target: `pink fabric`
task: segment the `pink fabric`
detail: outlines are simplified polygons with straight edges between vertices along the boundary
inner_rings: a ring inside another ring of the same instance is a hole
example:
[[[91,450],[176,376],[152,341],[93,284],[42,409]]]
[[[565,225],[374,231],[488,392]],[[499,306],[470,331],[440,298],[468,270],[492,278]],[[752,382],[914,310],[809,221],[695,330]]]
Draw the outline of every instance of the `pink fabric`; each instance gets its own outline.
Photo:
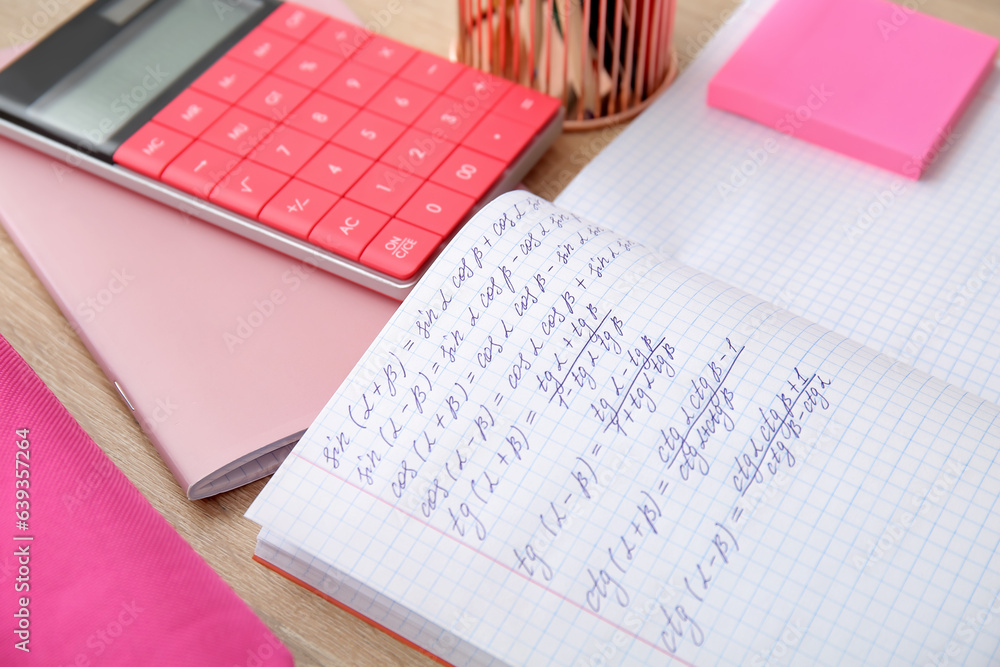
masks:
[[[173,665],[274,667],[293,664],[292,656],[250,609],[170,526],[87,435],[9,344],[0,336],[0,542],[0,656],[0,665]],[[18,507],[17,490],[24,492]]]

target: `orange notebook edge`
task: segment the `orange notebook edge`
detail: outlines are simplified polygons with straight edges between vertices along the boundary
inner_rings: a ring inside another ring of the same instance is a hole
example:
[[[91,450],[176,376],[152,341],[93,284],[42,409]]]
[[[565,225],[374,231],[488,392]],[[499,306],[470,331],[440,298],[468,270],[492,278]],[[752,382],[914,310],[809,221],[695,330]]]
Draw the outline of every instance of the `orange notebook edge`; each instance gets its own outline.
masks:
[[[255,554],[251,558],[263,566],[331,603],[340,609],[365,622],[438,663],[447,667],[452,667],[452,663],[448,663],[439,657],[402,636],[371,619],[349,606],[324,593],[318,589],[290,574],[284,570]]]

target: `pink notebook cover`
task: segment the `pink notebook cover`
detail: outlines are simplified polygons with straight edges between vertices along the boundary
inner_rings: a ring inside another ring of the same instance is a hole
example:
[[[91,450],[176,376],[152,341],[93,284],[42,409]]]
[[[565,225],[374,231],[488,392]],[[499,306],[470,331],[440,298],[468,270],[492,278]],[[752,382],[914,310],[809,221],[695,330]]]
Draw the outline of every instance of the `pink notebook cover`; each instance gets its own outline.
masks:
[[[787,134],[917,179],[937,154],[972,97],[994,65],[998,40],[884,0],[779,0],[709,83],[708,105],[748,117]]]
[[[0,650],[1,665],[75,666],[104,665],[228,665],[290,666],[293,662],[289,652],[248,607],[154,509],[77,424],[59,402],[5,340],[0,337],[0,447],[5,465],[0,466],[0,505],[7,520],[5,545],[0,556],[0,611],[7,629]]]
[[[147,199],[9,141],[0,138],[0,221],[111,381],[118,384],[138,420],[189,498],[205,497],[247,483],[274,471],[299,435],[309,425],[397,307],[398,303]],[[340,2],[313,0],[305,3],[342,18],[351,16]]]

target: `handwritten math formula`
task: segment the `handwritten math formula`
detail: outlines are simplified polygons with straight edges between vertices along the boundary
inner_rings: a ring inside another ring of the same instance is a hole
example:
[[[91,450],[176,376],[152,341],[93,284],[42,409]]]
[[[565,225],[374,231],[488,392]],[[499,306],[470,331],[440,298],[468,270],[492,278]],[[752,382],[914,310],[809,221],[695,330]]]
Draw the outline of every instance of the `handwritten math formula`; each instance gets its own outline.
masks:
[[[324,435],[320,463],[336,476],[393,506],[400,521],[415,521],[506,567],[510,573],[622,631],[624,614],[641,598],[649,598],[651,574],[678,582],[677,594],[646,606],[654,611],[628,627],[630,636],[672,656],[709,639],[698,609],[746,549],[740,533],[751,518],[742,496],[798,464],[792,445],[810,417],[834,411],[829,389],[837,380],[801,365],[776,370],[744,391],[756,351],[739,323],[694,332],[691,313],[669,300],[656,304],[634,283],[658,277],[660,260],[652,252],[526,194],[498,214],[458,260],[432,267],[438,281],[423,281],[395,321],[393,332],[368,354],[354,384],[340,397],[341,427]],[[710,518],[693,518],[689,508],[710,498]]]

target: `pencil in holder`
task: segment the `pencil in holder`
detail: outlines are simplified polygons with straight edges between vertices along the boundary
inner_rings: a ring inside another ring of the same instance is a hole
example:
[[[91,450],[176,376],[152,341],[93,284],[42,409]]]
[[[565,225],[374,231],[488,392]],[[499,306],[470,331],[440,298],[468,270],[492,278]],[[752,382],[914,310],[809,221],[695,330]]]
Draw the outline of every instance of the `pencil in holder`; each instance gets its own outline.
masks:
[[[458,0],[460,27],[454,55],[459,61],[560,98],[567,110],[565,128],[569,130],[590,129],[626,120],[637,114],[671,83],[677,72],[677,60],[672,38],[675,0]]]

